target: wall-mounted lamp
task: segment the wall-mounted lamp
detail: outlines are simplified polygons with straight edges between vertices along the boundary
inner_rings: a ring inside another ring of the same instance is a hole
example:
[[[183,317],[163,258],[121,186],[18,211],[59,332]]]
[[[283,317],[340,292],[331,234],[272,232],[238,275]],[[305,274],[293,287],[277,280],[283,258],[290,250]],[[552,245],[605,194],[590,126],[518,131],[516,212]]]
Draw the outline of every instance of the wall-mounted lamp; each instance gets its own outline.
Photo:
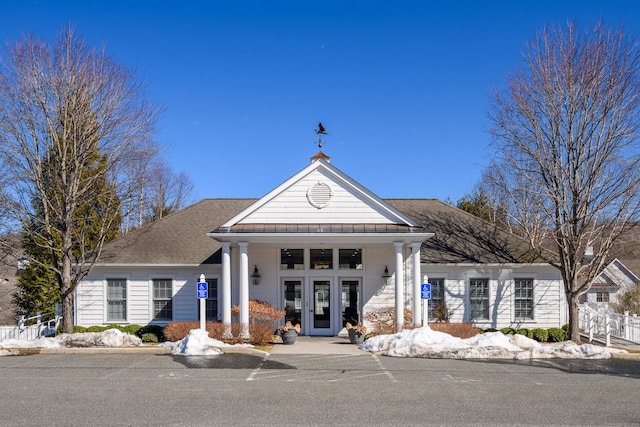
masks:
[[[382,275],[383,283],[385,285],[387,284],[389,280],[392,276],[389,271],[388,268],[388,266],[385,266],[385,269]]]
[[[254,270],[252,274],[251,273],[251,277],[253,285],[259,285],[261,281],[261,275],[259,272],[257,268],[257,265],[254,265]]]

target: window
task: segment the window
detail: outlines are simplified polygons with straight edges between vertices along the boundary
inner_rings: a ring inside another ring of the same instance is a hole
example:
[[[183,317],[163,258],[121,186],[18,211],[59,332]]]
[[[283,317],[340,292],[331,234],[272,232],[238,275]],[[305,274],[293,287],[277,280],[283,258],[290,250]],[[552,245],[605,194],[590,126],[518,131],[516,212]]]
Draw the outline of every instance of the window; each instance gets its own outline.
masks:
[[[514,315],[516,319],[533,319],[533,279],[514,279]]]
[[[310,252],[311,269],[333,269],[333,249],[311,249]]]
[[[485,319],[489,319],[489,283],[488,279],[471,279],[470,282],[469,296],[470,306],[470,320]]]
[[[107,279],[107,321],[126,321],[126,279]]]
[[[153,320],[172,320],[172,279],[153,279]]]
[[[431,285],[431,298],[428,302],[428,314],[430,319],[441,319],[438,317],[443,315],[448,317],[448,313],[442,312],[442,314],[434,315],[434,310],[438,309],[447,311],[446,310],[444,294],[444,278],[430,278],[429,282]],[[445,318],[440,320],[446,320]]]
[[[362,261],[362,249],[339,249],[339,269],[353,269],[360,270],[363,268]]]
[[[597,292],[596,295],[596,302],[610,302],[610,298],[609,300],[610,294],[607,292]]]
[[[281,249],[280,254],[280,270],[300,270],[304,269],[304,249]]]
[[[206,309],[206,321],[214,321],[218,320],[218,296],[217,289],[218,279],[206,279],[208,286],[208,296],[205,303]],[[198,304],[198,316],[200,319],[200,310]]]

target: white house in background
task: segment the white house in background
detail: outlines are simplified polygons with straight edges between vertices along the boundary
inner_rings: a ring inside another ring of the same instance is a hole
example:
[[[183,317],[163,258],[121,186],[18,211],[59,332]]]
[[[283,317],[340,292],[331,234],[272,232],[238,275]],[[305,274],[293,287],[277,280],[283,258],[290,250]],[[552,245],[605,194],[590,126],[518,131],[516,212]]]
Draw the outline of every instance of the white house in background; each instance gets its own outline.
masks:
[[[306,167],[260,199],[206,199],[142,228],[106,245],[100,262],[78,287],[75,296],[75,324],[86,326],[112,324],[165,324],[172,321],[199,320],[196,284],[203,273],[209,285],[206,315],[208,319],[231,323],[231,306],[240,305],[240,323],[248,326],[248,302],[252,299],[267,301],[287,312],[287,318],[301,324],[302,334],[331,336],[340,333],[346,322],[363,320],[363,314],[380,307],[395,307],[397,324],[401,327],[420,325],[423,317],[421,283],[428,277],[432,294],[427,316],[440,301],[451,311],[450,322],[472,322],[479,327],[558,327],[566,322],[566,307],[560,275],[557,270],[530,253],[524,241],[450,205],[434,199],[382,199],[335,167],[321,151]],[[412,325],[403,317],[405,307],[414,313]]]
[[[638,283],[640,279],[627,265],[620,260],[616,258],[607,265],[594,281],[590,289],[585,295],[583,301],[595,304],[607,304],[617,302],[617,296]]]

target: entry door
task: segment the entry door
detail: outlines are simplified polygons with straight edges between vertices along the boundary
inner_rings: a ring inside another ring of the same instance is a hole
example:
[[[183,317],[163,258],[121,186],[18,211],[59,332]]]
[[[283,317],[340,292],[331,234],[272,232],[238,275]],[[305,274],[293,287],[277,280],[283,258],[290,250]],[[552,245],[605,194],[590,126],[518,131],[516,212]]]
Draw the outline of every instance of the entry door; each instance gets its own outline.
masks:
[[[302,280],[298,279],[287,280],[289,279],[283,281],[285,316],[285,322],[290,320],[293,325],[300,324],[303,331],[304,327],[302,316]]]
[[[316,278],[310,280],[310,288],[308,306],[309,307],[308,316],[309,335],[321,335],[330,336],[334,335],[334,329],[332,323],[332,311],[334,296],[331,278]]]

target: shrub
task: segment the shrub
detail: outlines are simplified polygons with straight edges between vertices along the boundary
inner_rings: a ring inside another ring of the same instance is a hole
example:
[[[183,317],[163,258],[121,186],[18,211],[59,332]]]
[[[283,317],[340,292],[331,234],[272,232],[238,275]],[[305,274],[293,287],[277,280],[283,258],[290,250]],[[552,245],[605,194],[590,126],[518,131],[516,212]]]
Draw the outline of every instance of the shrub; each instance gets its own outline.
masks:
[[[166,339],[163,333],[163,327],[158,325],[148,324],[150,325],[143,326],[136,331],[136,335],[140,338],[142,339],[142,336],[147,333],[150,333],[155,334],[159,341],[165,341]]]
[[[531,339],[533,339],[533,331],[529,329],[525,328],[515,329],[515,334],[518,334],[523,335]]]
[[[259,300],[249,300],[249,319],[250,323],[257,322],[277,322],[284,318],[285,314],[285,310],[280,310],[276,308],[268,302]],[[234,306],[231,310],[232,316],[239,316],[240,311],[239,306]]]
[[[533,335],[533,339],[539,342],[547,342],[548,340],[548,331],[545,329],[540,328],[536,328],[532,330]]]
[[[271,322],[254,322],[250,324],[250,343],[254,345],[263,346],[268,344],[273,341],[274,337],[274,331]]]
[[[373,324],[373,335],[388,334],[395,333],[395,307],[380,307],[382,308],[375,309],[369,312],[364,315],[364,320]],[[405,308],[404,313],[405,324],[408,325],[412,323],[412,311]]]
[[[155,343],[159,342],[159,340],[156,334],[147,332],[147,333],[142,334],[141,339],[142,341],[147,343],[151,342]]]
[[[446,305],[447,304],[443,301],[442,301],[438,303],[438,305],[434,308],[433,313],[434,317],[436,318],[436,322],[448,322],[450,317],[453,313],[453,310],[449,310]]]
[[[515,330],[513,328],[508,327],[500,329],[500,332],[506,335],[513,335],[515,334]]]
[[[105,326],[101,326],[95,325],[86,328],[85,332],[93,333],[97,333],[102,332],[106,330],[106,328]]]
[[[127,325],[123,327],[122,326],[122,331],[131,335],[137,335],[137,333],[142,327],[142,326],[134,324],[130,324],[132,325]]]
[[[482,333],[482,329],[476,327],[469,323],[435,323],[429,325],[432,330],[447,333],[455,337],[463,338],[469,338],[474,336],[480,333]]]
[[[548,341],[551,342],[557,342],[566,341],[567,339],[567,334],[565,330],[560,328],[550,328],[546,331],[548,331]]]
[[[498,329],[494,328],[488,328],[484,330],[485,333],[494,332],[498,332]]]
[[[82,333],[86,332],[87,327],[76,325],[74,325],[73,328],[73,333]],[[59,329],[61,329],[62,325],[63,324],[60,324]],[[58,332],[61,333],[61,332],[62,331]]]

